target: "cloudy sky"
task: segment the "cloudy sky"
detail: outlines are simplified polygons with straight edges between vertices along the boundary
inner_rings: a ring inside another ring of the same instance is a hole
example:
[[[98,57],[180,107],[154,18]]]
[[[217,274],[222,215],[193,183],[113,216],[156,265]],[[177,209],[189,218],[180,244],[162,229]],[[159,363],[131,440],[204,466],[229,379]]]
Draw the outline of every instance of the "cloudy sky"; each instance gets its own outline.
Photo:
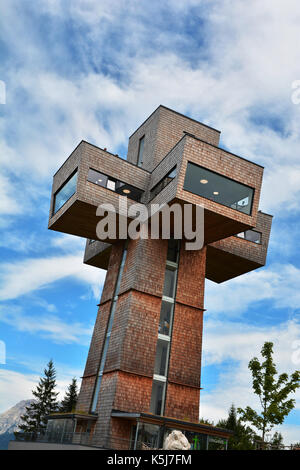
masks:
[[[1,70],[0,83],[0,230],[0,344],[6,346],[6,364],[0,364],[0,413],[22,399],[30,398],[32,389],[49,358],[53,358],[57,370],[59,390],[63,390],[74,375],[78,378],[82,375],[105,273],[82,264],[84,240],[48,231],[47,226],[52,176],[82,138],[126,158],[127,137],[161,103],[221,130],[221,146],[265,166],[264,181],[260,209],[275,215],[266,267],[221,285],[206,281],[203,386],[200,416],[216,421],[225,416],[232,401],[238,406],[258,405],[251,391],[251,379],[247,364],[254,355],[258,355],[264,341],[273,341],[278,370],[290,372],[300,367],[300,259],[299,255],[300,167],[300,108],[295,81],[300,79],[300,6],[298,0],[251,0],[169,0],[161,1],[127,0],[3,0],[0,17],[2,37],[0,43]],[[297,393],[297,406],[280,429],[287,444],[300,440],[300,393]]]

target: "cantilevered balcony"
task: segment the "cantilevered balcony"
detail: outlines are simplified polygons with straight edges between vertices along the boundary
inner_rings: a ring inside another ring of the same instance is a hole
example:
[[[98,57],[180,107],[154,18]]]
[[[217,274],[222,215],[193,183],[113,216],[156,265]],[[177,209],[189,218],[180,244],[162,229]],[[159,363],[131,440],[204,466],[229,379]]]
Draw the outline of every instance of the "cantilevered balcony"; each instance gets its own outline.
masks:
[[[263,171],[263,167],[199,139],[192,135],[185,133],[181,139],[156,167],[151,174],[150,184],[145,199],[151,203],[168,204],[176,202],[182,205],[186,203],[202,205],[204,209],[204,235],[205,243],[210,243],[252,228],[256,225],[258,207]]]
[[[106,270],[108,267],[109,259],[111,251],[112,245],[98,240],[87,240],[85,250],[83,263],[96,267],[101,268]]]
[[[272,216],[258,211],[257,224],[255,228],[240,233],[236,236],[229,237],[211,244],[207,246],[206,273],[207,278],[218,283],[223,282],[265,265],[268,246],[272,220]]]
[[[49,223],[50,229],[91,239],[96,239],[96,226],[100,219],[96,214],[97,207],[101,204],[111,204],[119,216],[119,195],[126,196],[128,207],[140,200],[146,188],[149,177],[149,173],[119,157],[86,142],[82,141],[54,176],[53,182]]]
[[[109,204],[113,206],[118,218],[119,214],[120,195],[127,196],[128,209],[132,203],[141,202],[149,208],[151,204],[165,204],[172,205],[173,203],[199,205],[204,206],[204,244],[211,243],[250,229],[256,226],[258,205],[263,171],[261,166],[223,150],[190,134],[184,133],[180,140],[154,169],[151,173],[104,150],[82,141],[54,176],[49,223],[49,228],[55,230],[96,240],[96,226],[100,219],[96,214],[97,207],[101,204]],[[102,240],[112,244],[118,237],[117,233],[114,238]]]

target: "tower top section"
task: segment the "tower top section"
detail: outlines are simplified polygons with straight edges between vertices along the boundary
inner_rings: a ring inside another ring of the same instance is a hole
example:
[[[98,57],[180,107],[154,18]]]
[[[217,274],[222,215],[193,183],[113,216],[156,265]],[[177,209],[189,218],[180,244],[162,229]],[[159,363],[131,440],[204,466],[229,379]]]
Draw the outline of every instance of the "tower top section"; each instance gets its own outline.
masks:
[[[85,141],[81,142],[54,175],[49,222],[50,229],[112,244],[123,237],[119,232],[107,237],[97,237],[96,225],[107,216],[96,211],[100,207],[111,207],[117,219],[116,224],[120,227],[119,221],[124,215],[119,202],[126,197],[126,223],[130,225],[134,205],[138,202],[150,213],[153,205],[172,207],[175,203],[181,207],[192,206],[192,226],[194,226],[196,207],[201,206],[204,212],[203,239],[205,245],[210,245],[207,268],[207,278],[221,282],[263,265],[265,263],[272,217],[258,212],[263,173],[262,166],[219,147],[219,131],[161,105],[129,137],[127,160]],[[107,257],[100,262],[107,264]],[[224,264],[224,270],[220,270],[220,264]],[[174,222],[171,232],[174,237]],[[100,243],[99,251],[104,247]]]
[[[149,171],[153,170],[183,136],[185,132],[194,136],[213,145],[218,146],[221,132],[213,128],[164,106],[160,105],[134,132],[129,138],[127,161],[135,164]]]

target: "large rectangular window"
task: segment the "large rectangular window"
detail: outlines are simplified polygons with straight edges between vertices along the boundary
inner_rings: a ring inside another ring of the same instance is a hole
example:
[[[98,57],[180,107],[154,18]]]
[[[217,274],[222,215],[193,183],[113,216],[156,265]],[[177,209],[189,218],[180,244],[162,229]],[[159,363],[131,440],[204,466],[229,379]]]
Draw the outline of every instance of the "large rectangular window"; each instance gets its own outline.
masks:
[[[111,190],[119,194],[127,197],[136,201],[139,201],[143,192],[143,191],[133,186],[123,182],[115,178],[111,177],[93,169],[89,169],[88,176],[87,180],[90,182]]]
[[[254,189],[243,184],[237,182],[212,171],[208,170],[188,161],[184,184],[184,189],[200,196],[247,214],[251,214]]]
[[[54,197],[53,214],[55,214],[71,197],[76,191],[77,177],[77,169],[76,171],[64,184],[55,194]]]

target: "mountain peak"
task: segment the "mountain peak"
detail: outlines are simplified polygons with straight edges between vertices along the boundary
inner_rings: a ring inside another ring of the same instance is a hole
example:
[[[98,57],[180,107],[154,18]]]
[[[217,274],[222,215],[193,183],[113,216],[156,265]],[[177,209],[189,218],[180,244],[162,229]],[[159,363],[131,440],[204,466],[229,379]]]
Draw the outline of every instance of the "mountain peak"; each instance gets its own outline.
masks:
[[[20,417],[24,414],[26,410],[26,406],[29,406],[33,400],[22,400],[0,415],[0,435],[7,432],[12,433],[17,430],[18,426],[20,422]]]

